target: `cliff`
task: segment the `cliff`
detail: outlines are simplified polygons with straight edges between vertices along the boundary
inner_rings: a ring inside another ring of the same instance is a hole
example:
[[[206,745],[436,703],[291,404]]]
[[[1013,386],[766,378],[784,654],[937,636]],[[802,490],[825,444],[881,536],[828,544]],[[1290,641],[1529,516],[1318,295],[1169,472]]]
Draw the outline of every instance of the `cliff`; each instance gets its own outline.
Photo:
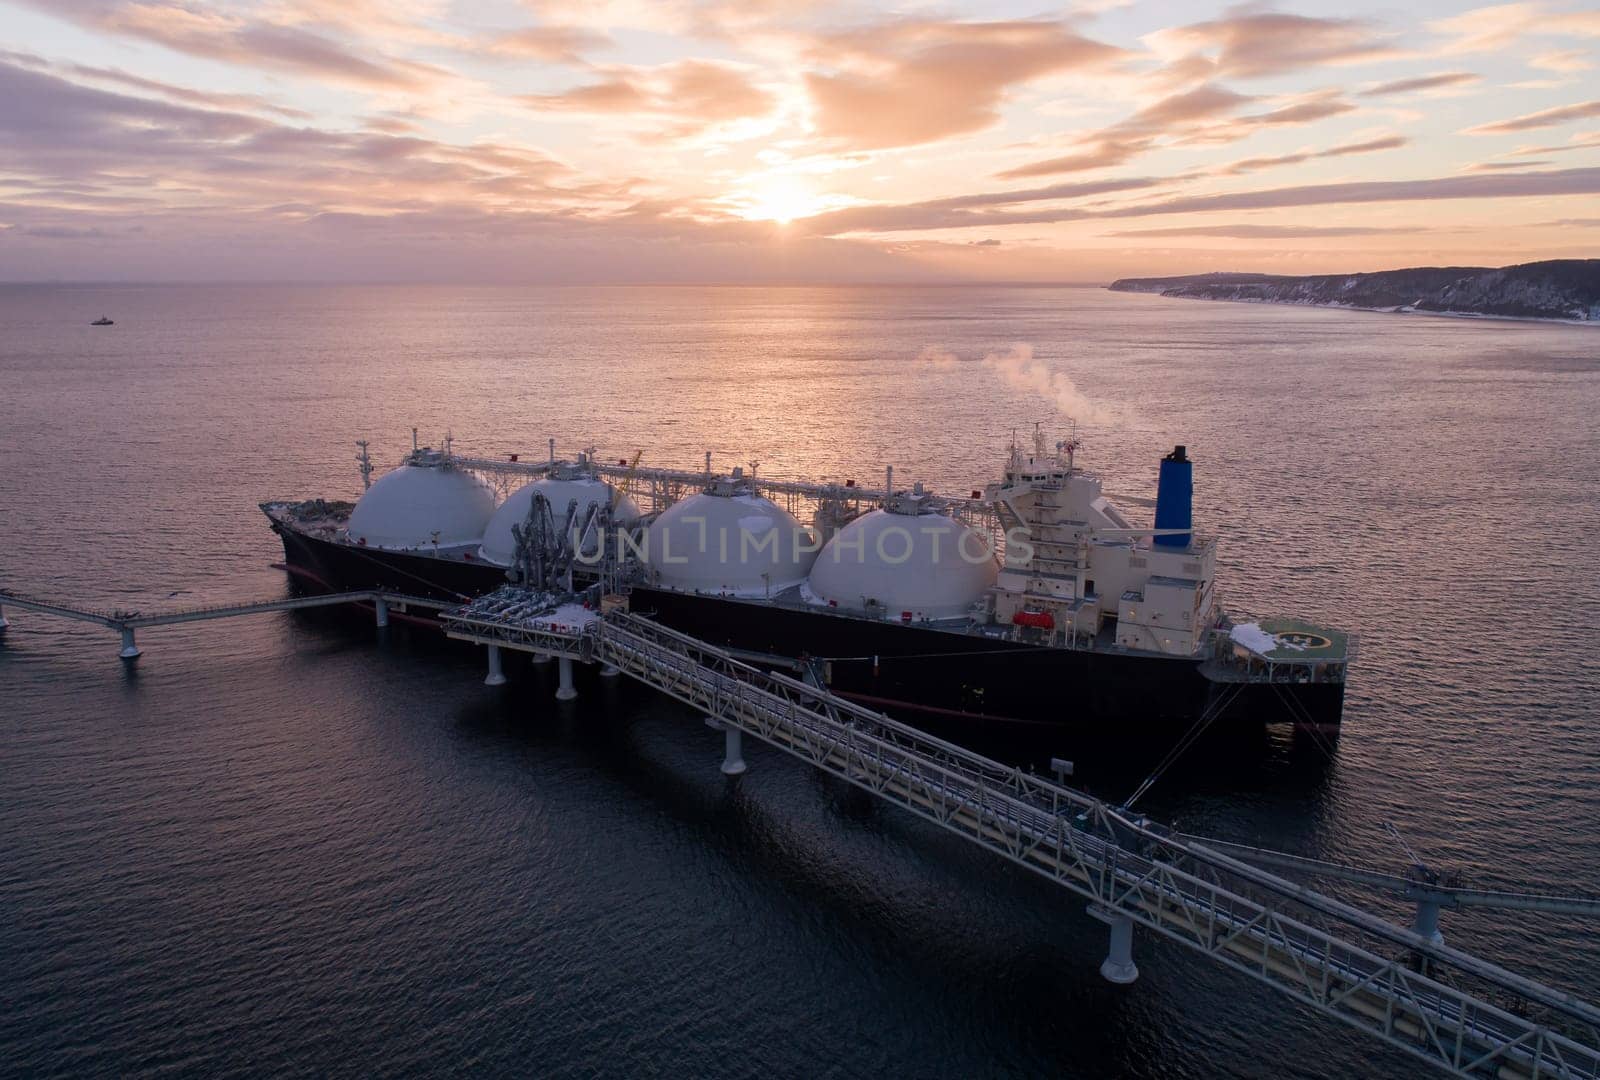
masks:
[[[1169,297],[1345,307],[1387,311],[1415,311],[1467,315],[1600,322],[1600,259],[1545,261],[1498,268],[1462,267],[1431,267],[1342,275],[1296,277],[1237,273],[1216,273],[1164,278],[1131,278],[1114,281],[1108,288],[1117,291],[1150,292]]]

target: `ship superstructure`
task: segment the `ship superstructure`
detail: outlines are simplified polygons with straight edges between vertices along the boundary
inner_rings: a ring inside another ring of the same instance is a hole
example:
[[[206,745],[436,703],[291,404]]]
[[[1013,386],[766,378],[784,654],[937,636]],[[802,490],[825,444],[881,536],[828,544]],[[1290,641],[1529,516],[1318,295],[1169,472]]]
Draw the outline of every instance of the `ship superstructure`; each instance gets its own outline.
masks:
[[[1103,493],[1100,478],[1075,466],[1076,439],[1060,442],[1047,454],[1042,432],[1037,432],[1031,454],[1013,444],[1002,482],[990,485],[985,493],[1007,534],[1003,563],[994,591],[993,612],[997,621],[1037,632],[1039,640],[1055,646],[1092,647],[1112,628],[1116,647],[1189,657],[1201,650],[1214,623],[1215,542],[1192,532],[1190,518],[1191,464],[1182,445],[1163,459],[1154,528],[1137,527]]]

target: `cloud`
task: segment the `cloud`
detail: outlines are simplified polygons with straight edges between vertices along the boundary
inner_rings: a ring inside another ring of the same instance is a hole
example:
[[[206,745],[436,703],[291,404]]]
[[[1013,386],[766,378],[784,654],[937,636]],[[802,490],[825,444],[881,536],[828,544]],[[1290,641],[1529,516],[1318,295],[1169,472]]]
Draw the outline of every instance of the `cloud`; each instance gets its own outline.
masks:
[[[308,120],[312,115],[304,110],[284,106],[257,95],[197,90],[136,75],[116,69],[54,62],[37,55],[0,50],[0,60],[23,67],[154,94],[173,102],[212,109],[264,112],[291,119]]]
[[[1354,19],[1321,18],[1236,7],[1223,18],[1158,31],[1144,38],[1156,51],[1186,66],[1185,73],[1208,71],[1210,75],[1250,78],[1277,75],[1304,69],[1391,59],[1400,54],[1370,23]]]
[[[1473,164],[1467,167],[1468,172],[1489,172],[1493,171],[1527,169],[1555,164],[1552,160],[1520,160],[1516,161],[1482,162]]]
[[[1572,121],[1600,117],[1600,99],[1582,103],[1552,108],[1506,120],[1479,125],[1465,130],[1467,134],[1482,135],[1504,134],[1553,126]]]
[[[815,269],[827,255],[847,260],[836,273],[938,266],[952,275],[1098,273],[1117,248],[1104,240],[1070,252],[1074,230],[1002,228],[1088,221],[1088,231],[1142,222],[1208,230],[1223,242],[1253,238],[1293,262],[1292,228],[1359,238],[1365,217],[1312,210],[1252,215],[1251,210],[1371,201],[1593,195],[1591,174],[1546,163],[1591,164],[1593,146],[1590,92],[1563,89],[1519,103],[1506,85],[1499,118],[1478,109],[1452,127],[1450,115],[1393,108],[1474,85],[1476,60],[1410,62],[1333,78],[1329,66],[1396,59],[1417,41],[1476,42],[1514,32],[1508,79],[1542,77],[1579,87],[1594,53],[1577,0],[1499,5],[1441,38],[1415,32],[1426,13],[1398,10],[1379,21],[1283,14],[1260,0],[1213,16],[1159,10],[1149,19],[1073,23],[1072,17],[943,16],[921,3],[882,16],[867,6],[783,0],[523,0],[495,14],[447,0],[12,0],[71,22],[72,60],[0,52],[0,213],[8,268],[56,244],[89,268],[93,250],[214,253],[248,265],[255,250],[331,253],[382,268],[378,255],[458,250],[457,241],[543,265],[548,247],[599,267],[614,236],[613,267],[634,255],[669,270],[671,245],[706,245],[709,266],[778,265],[790,249]],[[1355,155],[1395,150],[1396,176],[1438,179],[1334,186],[1264,169],[1344,172]],[[1484,205],[1482,235],[1521,244],[1504,202]],[[734,219],[764,199],[787,206],[788,228]],[[1453,129],[1473,124],[1507,138],[1464,156]],[[1588,234],[1543,232],[1540,252],[1570,252]],[[1158,229],[1122,247],[1129,261],[1160,239]],[[1139,168],[1159,151],[1180,163],[1161,170]],[[1171,31],[1133,38],[1164,19]],[[534,144],[546,137],[571,163]]]
[[[1329,94],[1318,99],[1293,104],[1247,119],[1243,122],[1268,125],[1303,124],[1353,111],[1356,107]]]
[[[1510,198],[1600,193],[1600,168],[1533,173],[1514,177],[1447,177],[1421,180],[1356,182],[1297,186],[1237,193],[1182,197],[1094,214],[1099,217],[1131,217],[1161,214],[1342,204],[1487,198]]]
[[[1022,192],[998,192],[964,197],[963,206],[955,208],[926,203],[907,206],[860,207],[834,214],[824,214],[798,223],[826,236],[846,232],[899,231],[1121,219],[1172,214],[1283,208],[1328,205],[1467,199],[1487,199],[1600,194],[1600,168],[1584,168],[1504,175],[1469,175],[1405,181],[1371,181],[1296,186],[1197,196],[1181,196],[1104,210],[1055,206],[1036,210],[1002,211],[998,208],[1035,200]],[[1132,182],[1134,187],[1155,186],[1161,181],[1146,179]]]
[[[1417,77],[1400,79],[1379,84],[1361,92],[1362,97],[1394,96],[1447,87],[1464,85],[1481,81],[1481,76],[1468,72],[1445,72]]]
[[[1065,183],[998,193],[979,193],[900,205],[865,206],[835,211],[803,219],[803,223],[811,232],[821,235],[838,235],[861,231],[894,231],[933,228],[963,227],[981,223],[981,211],[998,206],[1025,202],[1075,199],[1153,188],[1164,182],[1149,178],[1123,178],[1091,182]]]
[[[1138,111],[1126,119],[1103,130],[1073,153],[1015,167],[997,174],[1002,179],[1016,179],[1092,170],[1122,164],[1152,149],[1158,137],[1173,131],[1186,130],[1200,121],[1227,114],[1254,99],[1216,85],[1206,84],[1193,89],[1165,97]]]
[[[90,211],[150,207],[184,208],[195,215],[281,204],[286,190],[313,209],[329,205],[386,212],[448,202],[497,203],[516,198],[554,208],[572,195],[558,183],[570,179],[568,167],[533,149],[486,140],[464,145],[363,131],[332,131],[290,126],[251,114],[179,105],[77,84],[59,76],[0,61],[0,98],[13,106],[0,111],[0,145],[7,146],[6,200]]]
[[[1122,238],[1159,238],[1204,237],[1235,239],[1289,239],[1404,234],[1429,231],[1420,227],[1289,226],[1242,224],[1112,231],[1101,235]]]
[[[1482,7],[1458,15],[1428,23],[1428,28],[1446,37],[1437,51],[1446,55],[1506,50],[1523,38],[1536,36],[1575,37],[1600,37],[1600,11],[1553,12],[1541,3],[1519,2]]]
[[[583,62],[583,54],[607,47],[614,44],[609,36],[596,30],[569,26],[535,26],[493,35],[482,48],[490,54],[509,58],[538,60],[550,63],[579,64]]]
[[[988,128],[997,121],[1009,90],[1033,79],[1065,71],[1104,68],[1125,59],[1125,51],[1081,36],[1060,23],[1028,20],[972,23],[922,19],[905,19],[817,35],[807,50],[807,61],[817,69],[804,74],[804,84],[812,105],[815,135],[837,148],[866,150],[923,144]]]
[[[13,232],[18,235],[46,239],[70,240],[85,239],[101,239],[107,235],[102,229],[92,227],[86,228],[68,226],[7,226],[4,232]]]
[[[682,138],[698,134],[723,123],[766,116],[779,105],[773,94],[755,83],[746,67],[717,61],[688,59],[652,68],[619,66],[602,68],[605,78],[558,93],[521,95],[520,102],[534,109],[596,114],[614,114],[667,122],[669,126],[656,133],[661,137]]]
[[[1573,73],[1592,69],[1594,65],[1588,58],[1587,51],[1579,49],[1571,49],[1550,52],[1534,56],[1529,62],[1530,66],[1540,69],[1562,73]]]
[[[208,7],[188,6],[167,0],[21,0],[52,14],[102,32],[137,38],[204,59],[291,72],[369,89],[416,90],[445,81],[449,73],[426,64],[376,55],[363,57],[336,40],[298,26],[242,17]]]
[[[1589,149],[1600,147],[1600,131],[1575,133],[1566,144],[1539,146],[1523,146],[1511,152],[1511,156],[1533,156]]]
[[[1093,170],[1123,164],[1169,141],[1177,143],[1221,144],[1239,141],[1260,128],[1303,124],[1353,111],[1355,107],[1339,97],[1337,91],[1320,91],[1293,99],[1265,112],[1238,117],[1228,115],[1257,98],[1213,84],[1204,85],[1168,96],[1086,139],[1075,152],[1015,167],[996,174],[1003,179],[1017,179]]]
[[[1219,175],[1241,175],[1267,168],[1300,163],[1310,160],[1376,152],[1403,147],[1409,144],[1409,138],[1397,135],[1389,135],[1352,143],[1339,145],[1319,151],[1305,151],[1284,155],[1246,159],[1234,162],[1217,170]]]

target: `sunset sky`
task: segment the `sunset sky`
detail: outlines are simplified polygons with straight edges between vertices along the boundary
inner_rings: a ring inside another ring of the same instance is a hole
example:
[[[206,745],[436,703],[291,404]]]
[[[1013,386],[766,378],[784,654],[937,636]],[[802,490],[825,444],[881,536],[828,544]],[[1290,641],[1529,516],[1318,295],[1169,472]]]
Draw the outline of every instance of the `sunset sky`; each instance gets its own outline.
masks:
[[[540,0],[269,0],[224,4],[159,0],[0,0],[0,280],[279,280],[525,282],[1041,280],[1095,282],[1126,274],[1232,269],[1329,272],[1441,263],[1485,265],[1600,254],[1600,8],[1570,3],[1223,6],[1172,3],[817,5],[778,0],[545,3]]]

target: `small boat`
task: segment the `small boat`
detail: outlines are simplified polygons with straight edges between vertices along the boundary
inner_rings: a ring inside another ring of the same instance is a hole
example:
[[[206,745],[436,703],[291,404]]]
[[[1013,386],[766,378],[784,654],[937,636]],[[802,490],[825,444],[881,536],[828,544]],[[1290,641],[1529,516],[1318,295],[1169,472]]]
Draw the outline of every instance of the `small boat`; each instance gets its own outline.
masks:
[[[103,316],[95,320],[89,325],[98,326],[105,326],[114,325],[114,321],[104,316]]]

